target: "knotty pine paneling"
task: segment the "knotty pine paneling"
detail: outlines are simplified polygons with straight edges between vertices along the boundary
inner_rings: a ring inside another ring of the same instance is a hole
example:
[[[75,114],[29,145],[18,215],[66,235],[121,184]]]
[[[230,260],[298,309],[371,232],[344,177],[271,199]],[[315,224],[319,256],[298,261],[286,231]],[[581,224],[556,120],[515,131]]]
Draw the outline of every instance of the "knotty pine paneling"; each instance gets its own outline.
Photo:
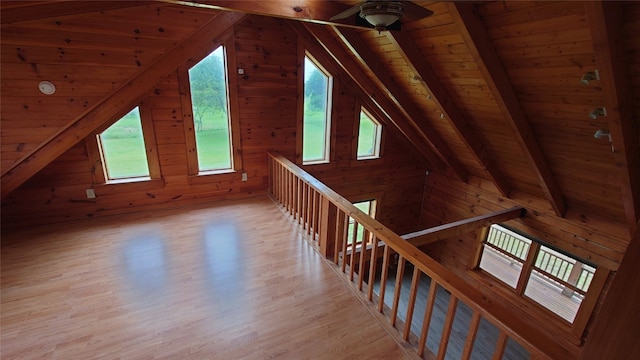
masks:
[[[205,20],[214,15],[214,11],[201,9],[184,11],[184,7],[158,3],[144,6],[106,10],[91,13],[61,16],[6,24],[2,25],[1,65],[2,93],[0,114],[2,131],[1,169],[3,173],[47,139],[116,89],[181,39],[195,31]],[[57,88],[56,94],[47,96],[37,90],[38,83],[43,80],[53,81]]]
[[[297,38],[295,32],[282,20],[253,16],[236,26],[234,33],[237,66],[246,70],[241,76],[233,68],[229,76],[236,76],[237,84],[242,162],[249,181],[241,182],[239,174],[199,177],[188,177],[187,150],[177,71],[160,80],[143,100],[152,116],[162,179],[147,182],[107,185],[93,183],[85,142],[80,142],[3,200],[2,205],[2,226],[16,227],[156,209],[264,193],[268,183],[267,152],[276,151],[293,159],[296,152],[296,124]],[[385,145],[382,159],[364,162],[356,160],[352,152],[356,116],[359,112],[356,99],[339,79],[335,79],[335,89],[338,93],[334,106],[332,122],[335,129],[334,161],[330,165],[306,166],[307,170],[353,201],[379,196],[378,219],[400,233],[415,231],[418,225],[426,170],[412,151],[387,130],[383,131]],[[86,199],[85,192],[89,188],[95,189],[97,199]],[[32,108],[45,109],[48,102],[41,104],[36,101]],[[72,102],[66,106],[72,110],[80,106]],[[19,109],[20,103],[15,101],[12,109]],[[114,72],[106,63],[105,67],[110,74]],[[40,119],[46,129],[47,119]],[[60,66],[52,69],[64,71]],[[15,131],[29,131],[19,128]]]
[[[545,201],[524,193],[513,194],[511,199],[496,196],[493,191],[482,189],[486,184],[485,180],[473,179],[467,184],[436,174],[429,174],[427,178],[421,223],[425,227],[430,227],[521,205],[528,210],[525,218],[512,220],[507,223],[548,243],[609,269],[616,270],[621,260],[629,240],[627,230],[622,218],[616,224],[610,219],[598,217],[594,215],[587,216],[569,207],[566,218],[557,218]],[[478,242],[478,232],[473,232],[431,244],[423,248],[425,252],[481,290],[495,302],[508,302],[522,309],[523,316],[543,327],[548,327],[551,332],[560,331],[548,324],[549,315],[524,302],[509,291],[500,290],[501,285],[471,270],[470,262]],[[558,332],[558,339],[565,335]],[[572,346],[568,341],[567,346]]]

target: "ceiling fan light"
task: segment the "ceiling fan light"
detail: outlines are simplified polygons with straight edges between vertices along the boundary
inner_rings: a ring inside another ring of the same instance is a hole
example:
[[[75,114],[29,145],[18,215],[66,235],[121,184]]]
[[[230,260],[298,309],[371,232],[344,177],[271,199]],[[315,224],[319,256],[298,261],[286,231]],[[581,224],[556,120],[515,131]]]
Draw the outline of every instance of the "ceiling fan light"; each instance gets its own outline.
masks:
[[[376,28],[384,28],[398,21],[403,15],[403,7],[401,3],[396,1],[394,2],[373,2],[365,2],[361,7],[360,16]]]

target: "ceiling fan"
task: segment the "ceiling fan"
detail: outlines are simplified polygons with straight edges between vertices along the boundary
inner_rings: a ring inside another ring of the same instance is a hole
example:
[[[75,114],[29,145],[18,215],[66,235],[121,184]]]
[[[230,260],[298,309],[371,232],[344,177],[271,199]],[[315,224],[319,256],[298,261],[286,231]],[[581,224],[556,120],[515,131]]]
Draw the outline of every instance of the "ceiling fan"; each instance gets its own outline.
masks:
[[[366,0],[330,18],[331,21],[346,19],[358,14],[355,18],[355,25],[373,28],[380,32],[386,30],[399,30],[401,25],[401,18],[404,22],[415,21],[430,16],[433,12],[414,3],[409,1]]]

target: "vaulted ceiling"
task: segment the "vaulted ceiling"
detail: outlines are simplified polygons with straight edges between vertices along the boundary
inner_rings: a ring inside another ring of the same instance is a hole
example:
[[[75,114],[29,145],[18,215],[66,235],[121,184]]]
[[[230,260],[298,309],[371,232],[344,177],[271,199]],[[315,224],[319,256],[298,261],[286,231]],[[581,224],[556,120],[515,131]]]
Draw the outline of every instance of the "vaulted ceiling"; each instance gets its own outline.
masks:
[[[477,185],[495,191],[496,195],[517,198],[524,192],[545,199],[560,217],[572,208],[635,227],[640,211],[640,2],[416,2],[434,13],[431,17],[403,24],[401,32],[385,32],[330,24],[329,18],[358,1],[207,1],[187,2],[170,0],[158,2],[3,1],[1,5],[2,37],[2,160],[2,192],[5,196],[91,132],[127,112],[162,77],[185,61],[185,54],[196,54],[247,17],[246,13],[286,18],[305,45],[334,63],[339,76],[350,82],[371,110],[395,127],[422,155],[431,169],[463,180],[482,179]],[[53,96],[42,98],[35,85],[44,79],[56,82],[59,91]],[[597,70],[600,78],[581,85],[583,74]],[[598,128],[611,132],[611,140],[593,138]],[[589,117],[590,111],[605,107],[607,116]],[[60,69],[74,63],[73,72]]]

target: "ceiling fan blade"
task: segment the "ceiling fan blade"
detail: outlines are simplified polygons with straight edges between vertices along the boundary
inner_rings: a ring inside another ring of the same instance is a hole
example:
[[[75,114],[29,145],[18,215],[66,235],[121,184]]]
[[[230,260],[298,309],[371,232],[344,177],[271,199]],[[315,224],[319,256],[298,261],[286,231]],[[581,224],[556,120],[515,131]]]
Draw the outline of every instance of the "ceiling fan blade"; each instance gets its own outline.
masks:
[[[433,15],[432,11],[412,2],[408,1],[401,1],[404,8],[404,13],[403,18],[406,22],[411,21],[415,21]]]
[[[354,6],[349,9],[338,14],[330,18],[330,21],[344,19],[352,16],[360,12],[360,7],[362,3],[361,3]]]

